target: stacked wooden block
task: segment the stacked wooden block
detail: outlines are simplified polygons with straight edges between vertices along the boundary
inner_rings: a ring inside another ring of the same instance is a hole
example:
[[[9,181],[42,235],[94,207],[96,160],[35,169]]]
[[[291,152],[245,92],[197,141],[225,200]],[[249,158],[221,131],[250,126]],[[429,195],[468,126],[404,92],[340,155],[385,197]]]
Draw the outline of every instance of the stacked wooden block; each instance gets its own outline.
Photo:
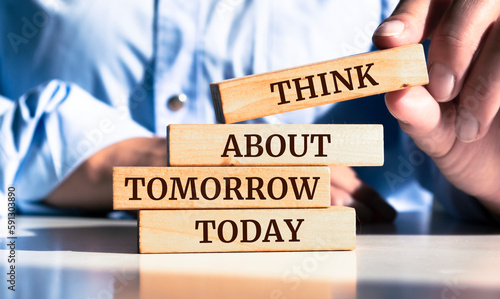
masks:
[[[355,214],[353,209],[342,207],[330,207],[330,178],[328,165],[381,165],[383,161],[383,134],[381,125],[360,126],[340,125],[169,125],[168,130],[169,167],[117,167],[114,171],[114,209],[139,209],[139,252],[188,252],[322,250],[351,249],[355,248]]]
[[[330,178],[329,165],[374,166],[383,165],[383,127],[378,125],[170,125],[167,129],[168,167],[115,167],[113,183],[114,209],[139,210],[139,251],[143,253],[188,252],[277,251],[321,250],[350,250],[355,248],[355,211],[349,207],[330,207]],[[415,46],[329,62],[283,71],[212,84],[212,94],[219,122],[232,122],[324,104],[326,99],[333,102],[426,83],[427,75],[421,47]],[[402,68],[411,68],[411,74],[393,71]],[[390,57],[389,70],[382,65]]]

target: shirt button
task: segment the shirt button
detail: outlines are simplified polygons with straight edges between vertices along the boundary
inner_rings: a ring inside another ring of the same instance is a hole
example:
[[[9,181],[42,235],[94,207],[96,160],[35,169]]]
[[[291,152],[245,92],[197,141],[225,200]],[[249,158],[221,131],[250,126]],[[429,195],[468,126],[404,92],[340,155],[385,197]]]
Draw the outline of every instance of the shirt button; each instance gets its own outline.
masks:
[[[172,111],[177,111],[183,108],[187,100],[187,96],[184,94],[178,94],[180,95],[175,95],[169,98],[169,99],[167,103],[167,107]]]

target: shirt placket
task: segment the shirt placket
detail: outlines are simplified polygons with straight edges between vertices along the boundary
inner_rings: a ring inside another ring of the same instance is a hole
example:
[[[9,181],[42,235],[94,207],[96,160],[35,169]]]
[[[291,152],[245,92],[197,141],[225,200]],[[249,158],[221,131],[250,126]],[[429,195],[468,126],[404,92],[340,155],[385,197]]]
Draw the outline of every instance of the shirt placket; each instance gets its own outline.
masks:
[[[164,135],[166,125],[172,123],[196,123],[197,108],[196,101],[197,96],[196,85],[197,70],[195,53],[196,47],[199,8],[198,1],[191,1],[176,0],[165,1],[159,0],[158,5],[156,36],[156,49],[154,86],[155,114],[156,134]]]

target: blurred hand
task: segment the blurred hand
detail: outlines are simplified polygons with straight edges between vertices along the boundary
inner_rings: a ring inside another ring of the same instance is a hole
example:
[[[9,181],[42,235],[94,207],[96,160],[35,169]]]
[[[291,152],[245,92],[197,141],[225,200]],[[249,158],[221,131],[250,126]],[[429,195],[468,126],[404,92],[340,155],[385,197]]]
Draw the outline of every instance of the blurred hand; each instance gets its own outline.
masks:
[[[356,173],[352,168],[343,166],[337,167],[330,167],[330,176],[331,204],[337,206],[347,206],[355,208],[357,216],[361,222],[370,222],[387,221],[392,222],[396,216],[396,211],[371,187],[366,184],[358,178]]]
[[[493,212],[500,213],[500,118],[499,114],[500,96],[500,0],[405,0],[400,2],[393,15],[383,22],[374,34],[373,41],[378,48],[388,48],[421,42],[427,38],[431,38],[428,61],[430,83],[425,87],[418,87],[386,94],[386,103],[389,110],[399,121],[401,128],[411,136],[417,145],[431,157],[448,180],[458,188],[475,197]]]
[[[113,166],[166,166],[167,162],[166,145],[166,138],[158,138],[133,138],[115,144],[103,149],[92,156],[83,163],[46,198],[45,203],[52,206],[67,208],[78,208],[87,210],[106,211],[112,210],[112,184]]]

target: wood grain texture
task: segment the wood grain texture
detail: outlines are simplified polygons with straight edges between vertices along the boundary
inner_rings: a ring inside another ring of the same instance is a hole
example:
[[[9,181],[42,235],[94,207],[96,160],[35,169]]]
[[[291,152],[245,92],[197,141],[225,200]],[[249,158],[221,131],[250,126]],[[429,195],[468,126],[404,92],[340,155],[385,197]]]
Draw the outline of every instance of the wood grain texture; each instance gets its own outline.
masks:
[[[418,44],[352,56],[304,66],[228,80],[211,84],[211,91],[217,120],[221,123],[233,123],[275,114],[331,103],[383,93],[428,83],[427,67],[422,45]],[[314,91],[307,87],[313,85]]]
[[[171,210],[139,211],[139,253],[209,252],[277,251],[341,250],[351,250],[355,248],[355,211],[351,208],[338,206],[322,209],[257,209],[245,210],[241,209],[225,210]]]
[[[329,167],[321,167],[115,167],[113,173],[113,208],[119,210],[150,209],[200,209],[235,208],[293,208],[326,207],[330,206],[330,182]]]
[[[384,164],[384,154],[383,125],[267,125],[263,124],[251,125],[168,125],[168,161],[170,166],[207,166],[244,165],[248,166],[271,165],[336,165],[359,166],[379,166]]]

